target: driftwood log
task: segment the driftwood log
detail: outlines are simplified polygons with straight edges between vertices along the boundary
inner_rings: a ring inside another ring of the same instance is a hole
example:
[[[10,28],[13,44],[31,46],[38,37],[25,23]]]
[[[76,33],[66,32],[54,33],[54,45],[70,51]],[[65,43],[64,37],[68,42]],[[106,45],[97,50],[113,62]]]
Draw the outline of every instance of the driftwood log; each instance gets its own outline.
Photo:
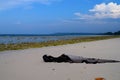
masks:
[[[85,58],[80,56],[76,56],[63,54],[58,57],[54,57],[49,55],[43,55],[43,58],[44,62],[59,62],[57,63],[63,62],[76,63],[82,63],[91,64],[104,63],[113,63],[120,62],[120,61],[116,60],[100,59],[96,58]]]

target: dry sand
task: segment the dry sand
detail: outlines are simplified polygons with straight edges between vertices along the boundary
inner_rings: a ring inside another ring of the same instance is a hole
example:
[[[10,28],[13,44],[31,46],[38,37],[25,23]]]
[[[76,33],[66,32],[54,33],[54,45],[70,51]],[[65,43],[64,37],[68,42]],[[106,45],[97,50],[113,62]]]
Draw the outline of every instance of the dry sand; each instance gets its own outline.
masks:
[[[107,80],[120,80],[120,63],[112,63],[98,64],[94,64],[76,63],[47,63],[43,62],[42,57],[45,54],[49,54],[54,56],[58,56],[64,53],[66,54],[70,54],[75,55],[86,57],[92,57],[96,58],[111,59],[120,60],[120,38],[118,38],[114,39],[104,40],[91,42],[72,44],[60,46],[56,46],[40,48],[31,49],[21,50],[17,50],[0,52],[0,80],[93,80],[97,77],[103,77]]]

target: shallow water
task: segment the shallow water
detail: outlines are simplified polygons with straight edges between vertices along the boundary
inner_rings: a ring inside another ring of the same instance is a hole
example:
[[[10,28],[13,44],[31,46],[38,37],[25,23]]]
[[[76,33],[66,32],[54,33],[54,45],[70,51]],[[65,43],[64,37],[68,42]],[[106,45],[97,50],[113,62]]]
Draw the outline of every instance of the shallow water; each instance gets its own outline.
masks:
[[[65,36],[0,36],[0,44],[4,44],[17,43],[22,43],[35,42],[44,42],[52,40],[62,40],[75,38],[79,37],[83,37],[96,36],[102,36],[100,35],[69,35]]]

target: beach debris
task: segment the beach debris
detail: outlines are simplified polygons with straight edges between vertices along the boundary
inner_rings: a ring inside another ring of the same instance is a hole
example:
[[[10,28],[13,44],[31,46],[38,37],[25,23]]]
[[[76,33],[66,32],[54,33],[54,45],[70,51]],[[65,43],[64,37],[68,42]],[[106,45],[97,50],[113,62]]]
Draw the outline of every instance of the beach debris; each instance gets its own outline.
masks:
[[[95,78],[95,80],[105,80],[105,78],[101,77],[97,77],[99,78]]]
[[[84,45],[83,48],[86,48]]]
[[[52,70],[54,71],[56,69],[53,68]]]
[[[120,62],[120,61],[116,60],[100,59],[96,58],[87,58],[80,56],[78,56],[70,55],[63,54],[58,57],[54,57],[49,55],[50,56],[46,55],[43,55],[43,58],[44,62],[59,62],[57,63],[63,62],[76,63],[82,63],[91,64],[104,63],[113,63]]]

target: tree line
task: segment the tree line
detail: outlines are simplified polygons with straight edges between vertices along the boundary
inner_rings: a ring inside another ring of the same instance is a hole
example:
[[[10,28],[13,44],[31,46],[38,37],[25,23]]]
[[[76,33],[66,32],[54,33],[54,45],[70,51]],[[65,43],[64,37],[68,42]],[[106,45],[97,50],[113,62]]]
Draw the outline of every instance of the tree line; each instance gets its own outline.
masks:
[[[107,32],[103,34],[107,35],[120,35],[120,31],[116,31],[118,32]]]

